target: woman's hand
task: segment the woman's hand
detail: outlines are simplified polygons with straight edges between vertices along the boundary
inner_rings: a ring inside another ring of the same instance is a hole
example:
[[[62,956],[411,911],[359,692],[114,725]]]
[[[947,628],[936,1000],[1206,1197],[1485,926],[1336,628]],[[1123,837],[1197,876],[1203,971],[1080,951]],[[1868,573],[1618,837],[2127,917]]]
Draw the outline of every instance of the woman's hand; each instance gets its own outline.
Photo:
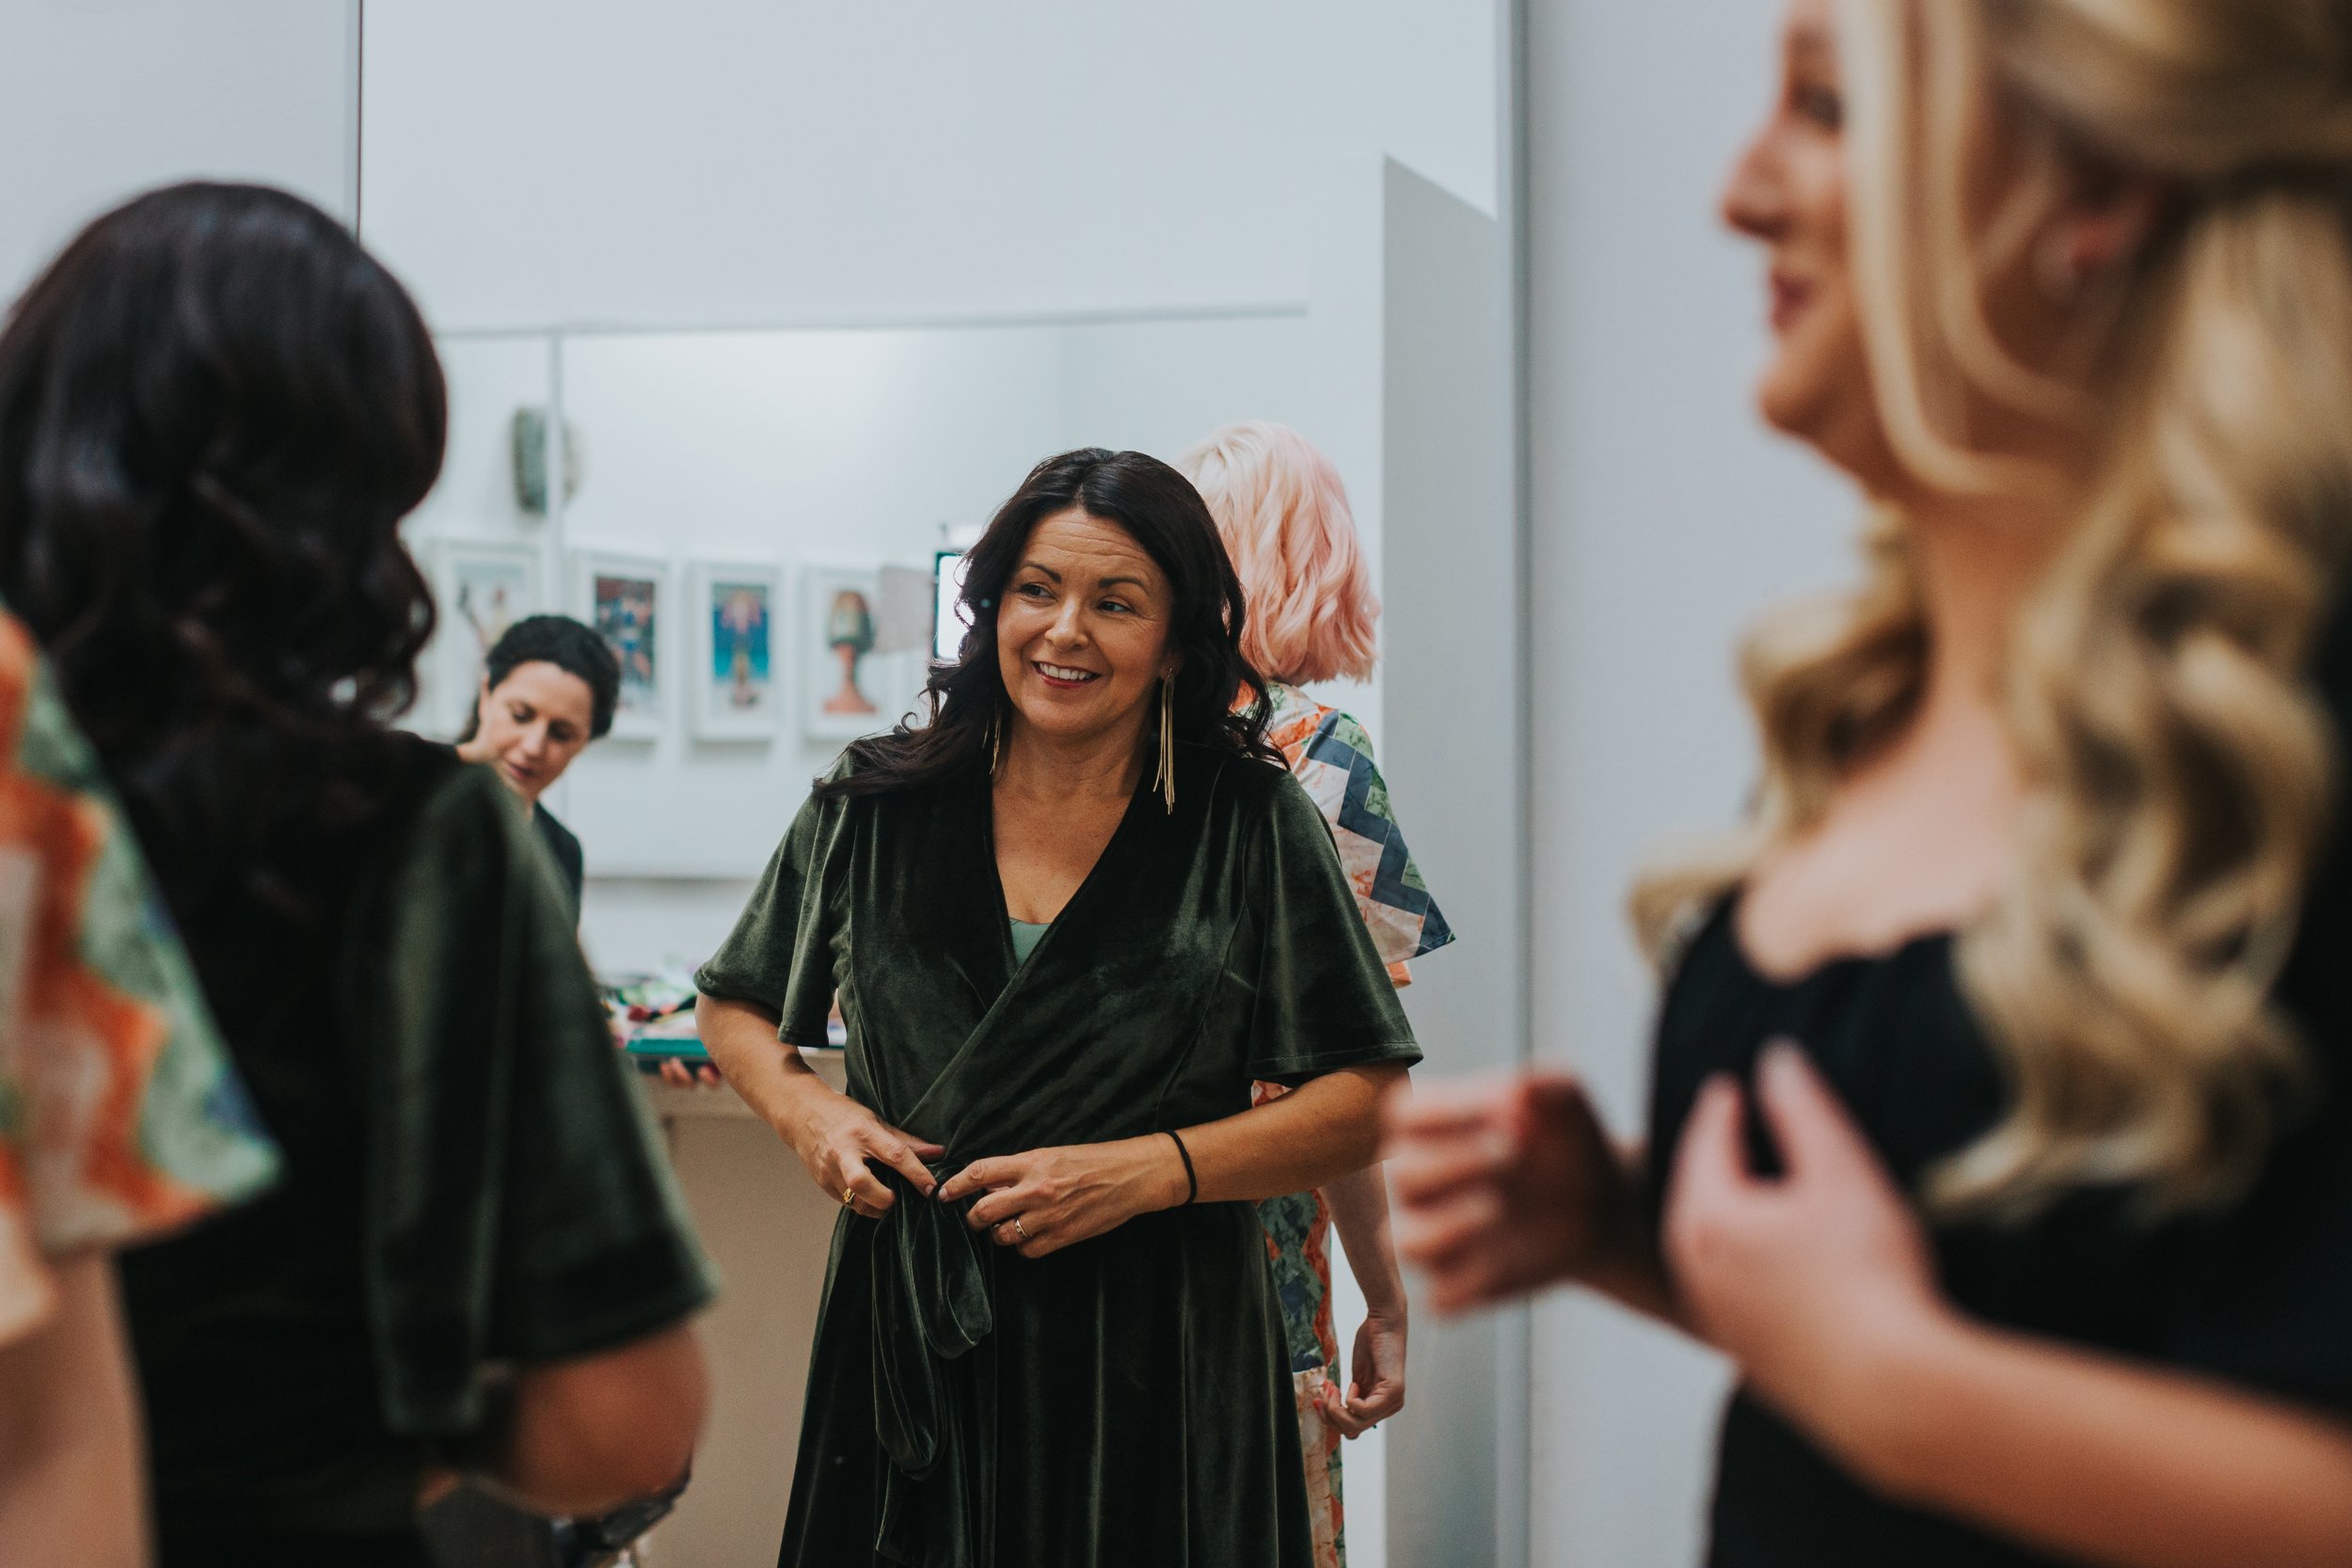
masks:
[[[1449,1314],[1497,1302],[1551,1283],[1604,1273],[1638,1249],[1631,1186],[1621,1155],[1610,1143],[1579,1080],[1564,1075],[1534,1075],[1512,1081],[1443,1085],[1391,1096],[1387,1102],[1385,1155],[1396,1206],[1397,1252],[1429,1276],[1433,1306]]]
[[[1158,1134],[1106,1143],[1039,1148],[1016,1155],[974,1161],[939,1188],[936,1198],[946,1203],[980,1194],[966,1216],[967,1225],[1027,1258],[1039,1258],[1109,1231],[1137,1216],[1181,1203],[1189,1188],[1181,1157],[1169,1137]]]
[[[691,1066],[678,1058],[663,1057],[659,1064],[658,1073],[662,1082],[675,1087],[713,1089],[724,1087],[724,1080],[716,1066],[707,1065]]]
[[[1777,1180],[1759,1179],[1748,1169],[1740,1090],[1731,1079],[1718,1078],[1704,1087],[1683,1132],[1664,1219],[1664,1246],[1673,1280],[1695,1331],[1737,1361],[1753,1387],[1820,1439],[1840,1447],[1848,1413],[1867,1411],[1879,1393],[1871,1369],[1890,1365],[1959,1324],[1941,1296],[1922,1227],[1832,1092],[1795,1047],[1782,1042],[1767,1048],[1757,1072],[1758,1109],[1779,1149],[1786,1175]]]
[[[1403,1409],[1406,1396],[1406,1324],[1404,1313],[1369,1310],[1354,1339],[1351,1381],[1344,1397],[1336,1383],[1326,1382],[1319,1395],[1326,1422],[1351,1441]]]
[[[820,1190],[866,1218],[880,1218],[895,1205],[897,1194],[873,1172],[876,1164],[897,1171],[920,1194],[930,1195],[937,1184],[924,1162],[944,1156],[945,1147],[924,1142],[889,1125],[857,1101],[815,1082],[813,1077],[785,1135]]]

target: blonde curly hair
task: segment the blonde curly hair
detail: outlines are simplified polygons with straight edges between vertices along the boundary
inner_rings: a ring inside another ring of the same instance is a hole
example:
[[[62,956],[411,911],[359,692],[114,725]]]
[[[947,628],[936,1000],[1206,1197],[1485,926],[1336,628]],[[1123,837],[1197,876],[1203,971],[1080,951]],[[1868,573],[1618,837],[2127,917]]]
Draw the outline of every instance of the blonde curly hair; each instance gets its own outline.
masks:
[[[1843,0],[1852,261],[1880,417],[1895,454],[1921,483],[1992,498],[2035,484],[2029,466],[1973,448],[1962,410],[1991,405],[2070,429],[2098,460],[2091,496],[2014,626],[2005,657],[2005,717],[2028,788],[2019,863],[1994,907],[1959,936],[1963,987],[2003,1057],[2011,1094],[2006,1119],[1935,1174],[1928,1196],[1941,1212],[2020,1216],[2083,1184],[2133,1188],[2150,1215],[2228,1203],[2256,1176],[2307,1068],[2294,1028],[2271,1000],[2334,802],[2335,738],[2303,675],[2352,535],[2352,6],[2342,0]],[[1733,841],[1644,878],[1633,898],[1636,924],[1655,946],[1699,896],[1726,890],[1768,849],[1816,824],[1849,768],[1904,724],[1919,700],[1930,653],[1918,583],[1899,517],[1879,516],[1866,532],[1866,579],[1855,592],[1772,616],[1745,646],[1742,677],[1764,739],[1765,773],[1756,811]],[[2081,300],[2077,363],[2100,366],[2095,401],[2026,364],[2001,343],[1985,309],[1987,276],[2017,263],[2079,180],[2106,170],[2153,176],[2169,194],[2153,240]],[[2015,162],[1997,201],[1963,186],[1976,150],[1997,143]]]

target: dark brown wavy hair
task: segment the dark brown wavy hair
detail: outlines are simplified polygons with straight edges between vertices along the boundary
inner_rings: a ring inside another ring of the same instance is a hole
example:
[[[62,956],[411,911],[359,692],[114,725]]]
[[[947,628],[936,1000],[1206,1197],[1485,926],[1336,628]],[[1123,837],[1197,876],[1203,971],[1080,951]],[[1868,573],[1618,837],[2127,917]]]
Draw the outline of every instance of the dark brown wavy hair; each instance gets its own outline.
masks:
[[[230,891],[296,913],[292,876],[309,845],[373,819],[389,801],[412,751],[387,724],[414,699],[416,661],[436,623],[429,588],[399,539],[398,525],[436,483],[447,431],[444,380],[425,324],[403,289],[336,220],[294,196],[256,186],[187,182],[147,194],[92,222],[20,300],[0,337],[0,594],[43,644],[65,699],[110,773],[176,913],[185,922]]]
[[[1182,659],[1174,689],[1173,731],[1179,740],[1229,750],[1279,766],[1282,758],[1264,739],[1268,712],[1266,683],[1240,651],[1247,615],[1243,591],[1214,520],[1196,488],[1170,466],[1143,453],[1089,447],[1040,462],[994,517],[968,556],[961,603],[969,626],[955,662],[935,666],[927,686],[929,723],[903,722],[888,734],[854,742],[848,750],[850,768],[816,785],[819,796],[873,794],[926,783],[961,770],[985,768],[991,730],[1008,705],[996,647],[996,608],[1035,528],[1047,518],[1074,509],[1122,529],[1168,576],[1173,601],[1170,638]]]

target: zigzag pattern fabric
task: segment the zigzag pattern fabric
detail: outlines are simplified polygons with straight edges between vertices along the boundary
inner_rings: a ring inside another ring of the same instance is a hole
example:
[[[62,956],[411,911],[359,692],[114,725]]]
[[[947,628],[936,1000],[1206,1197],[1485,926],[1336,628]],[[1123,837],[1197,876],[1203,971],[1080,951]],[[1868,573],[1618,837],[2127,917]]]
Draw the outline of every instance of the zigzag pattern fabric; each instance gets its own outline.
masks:
[[[1394,967],[1450,943],[1455,937],[1421,877],[1392,812],[1386,785],[1375,763],[1370,736],[1349,714],[1316,702],[1295,687],[1278,684],[1272,688],[1268,740],[1282,752],[1295,776],[1331,825],[1341,858],[1383,961]]]

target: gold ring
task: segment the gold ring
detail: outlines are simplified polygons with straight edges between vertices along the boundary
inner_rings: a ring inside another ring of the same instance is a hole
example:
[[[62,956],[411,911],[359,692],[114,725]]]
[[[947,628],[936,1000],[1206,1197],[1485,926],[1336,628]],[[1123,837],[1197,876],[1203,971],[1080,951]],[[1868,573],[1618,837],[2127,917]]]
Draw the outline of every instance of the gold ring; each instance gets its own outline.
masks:
[[[1017,1215],[1013,1223],[1020,1239],[1025,1242],[1028,1238],[1025,1226],[1021,1217]]]
[[[852,1188],[845,1186],[841,1195],[841,1200],[844,1207],[851,1206],[853,1199],[853,1192]]]

